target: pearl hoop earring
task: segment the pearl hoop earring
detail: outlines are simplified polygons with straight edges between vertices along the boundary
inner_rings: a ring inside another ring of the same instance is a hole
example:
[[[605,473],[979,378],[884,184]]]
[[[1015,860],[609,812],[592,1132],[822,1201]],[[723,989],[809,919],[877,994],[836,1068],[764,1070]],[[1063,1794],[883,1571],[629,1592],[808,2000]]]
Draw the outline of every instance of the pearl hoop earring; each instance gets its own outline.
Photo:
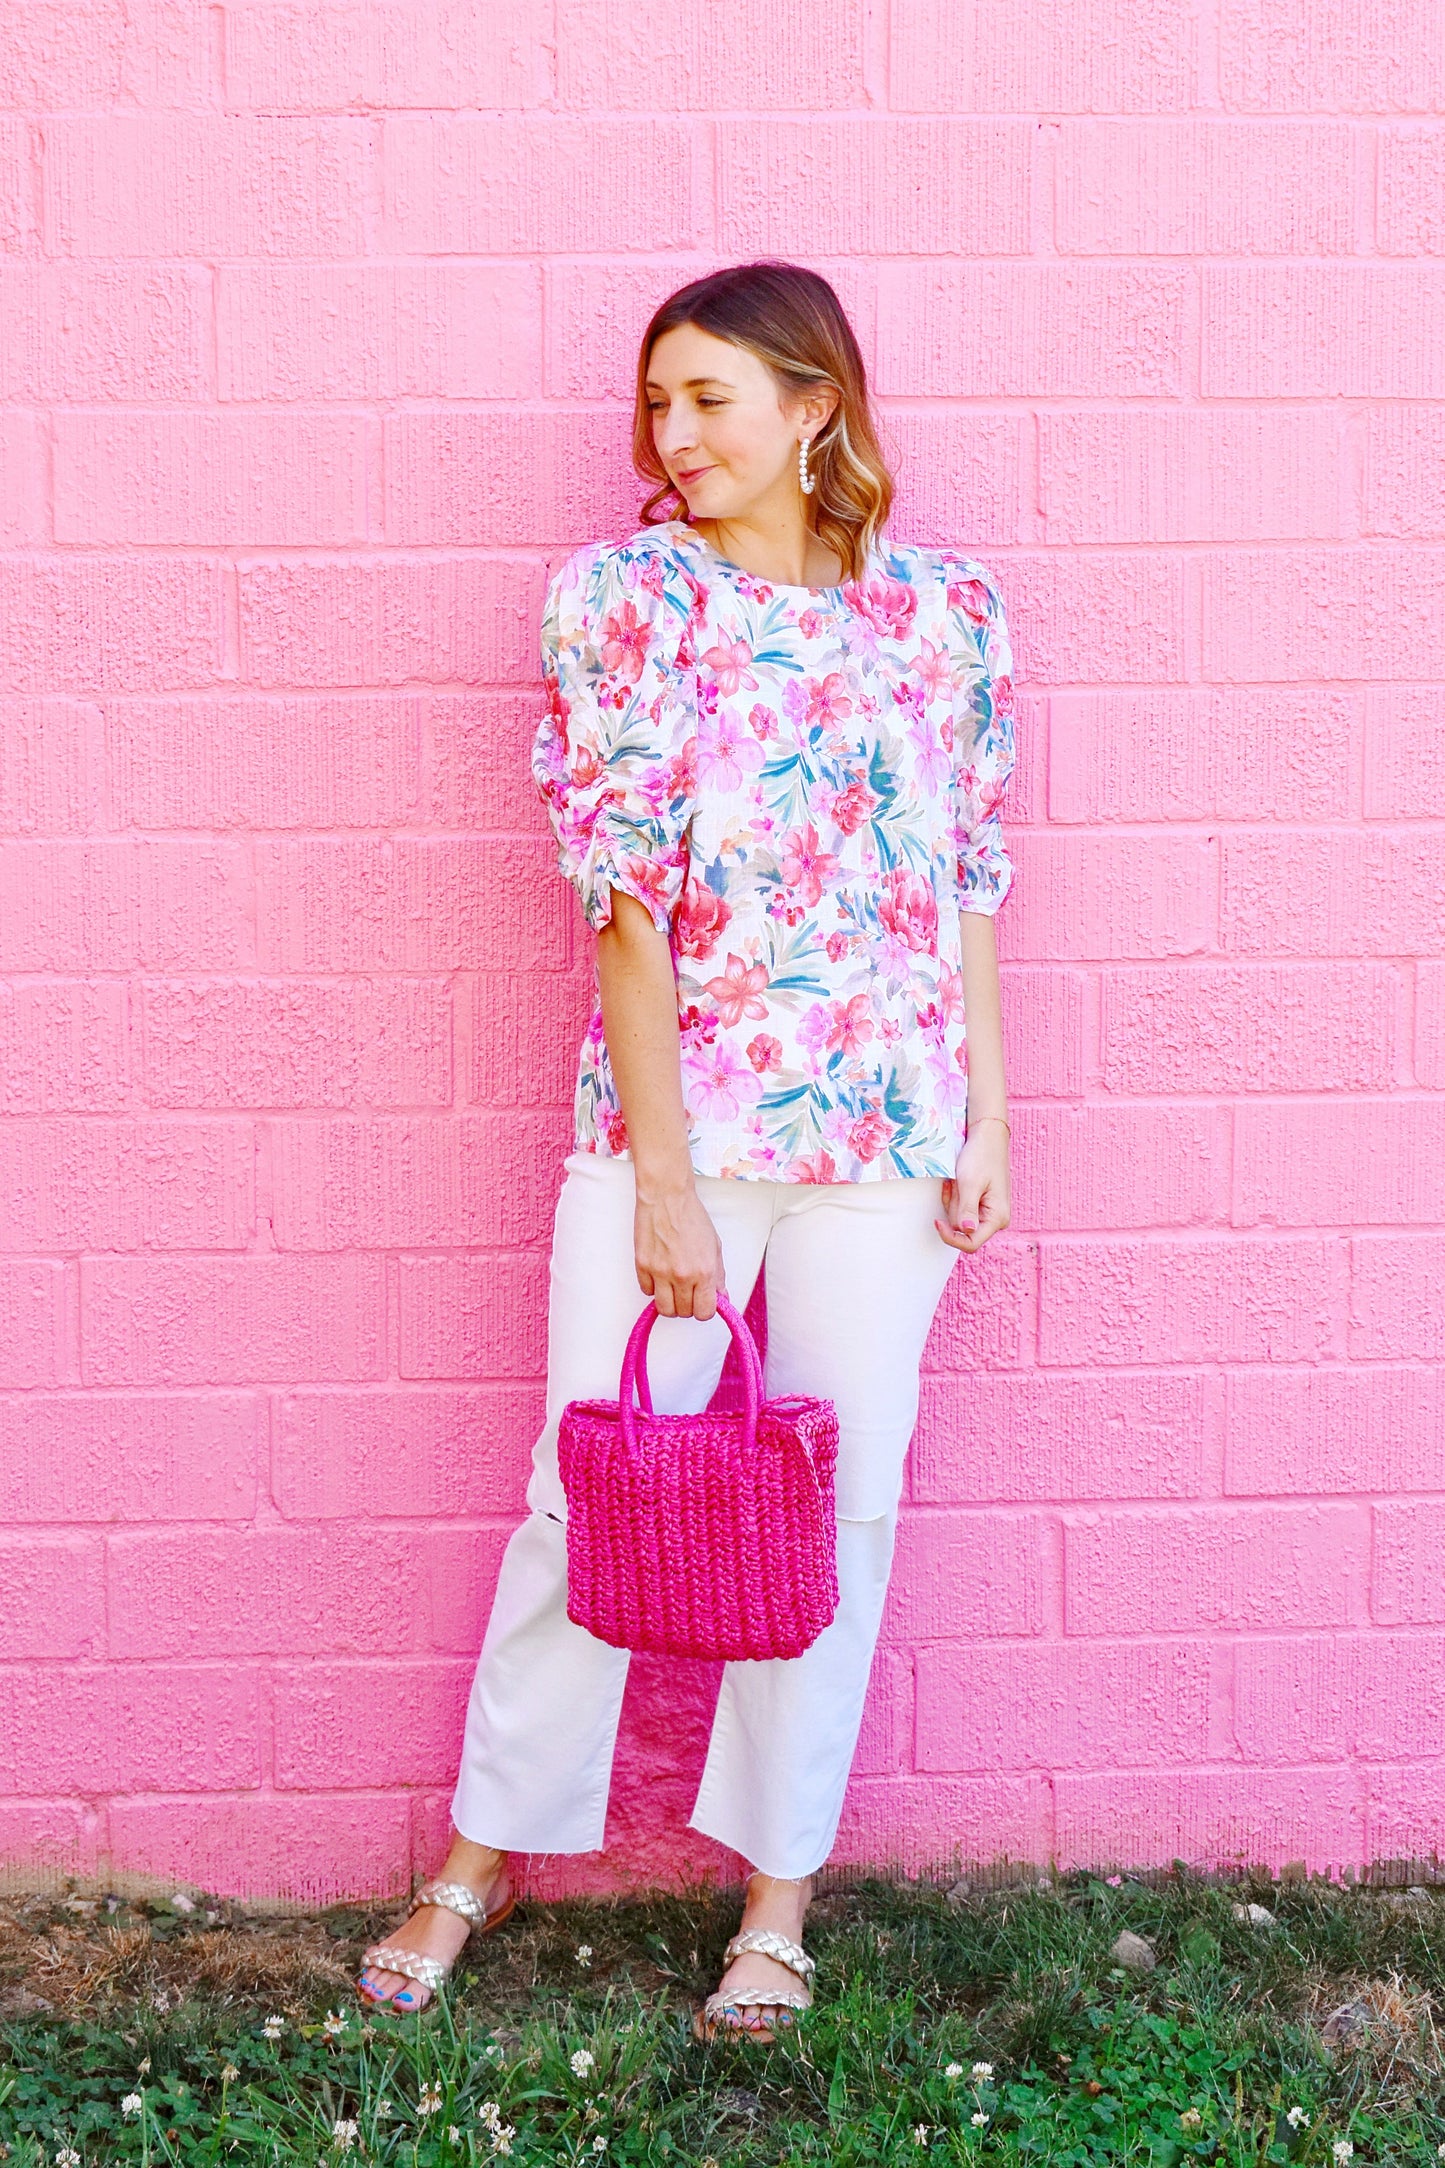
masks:
[[[815,487],[815,479],[808,474],[808,455],[811,441],[805,437],[799,443],[799,484],[803,494],[812,494]]]

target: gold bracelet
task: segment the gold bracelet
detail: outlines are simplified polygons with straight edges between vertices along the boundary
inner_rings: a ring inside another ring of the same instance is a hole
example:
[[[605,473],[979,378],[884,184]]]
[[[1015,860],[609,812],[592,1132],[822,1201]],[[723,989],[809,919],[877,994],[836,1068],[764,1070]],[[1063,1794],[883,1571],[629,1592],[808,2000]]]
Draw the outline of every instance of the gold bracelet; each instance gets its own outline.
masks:
[[[1005,1118],[1000,1116],[980,1116],[968,1123],[966,1132],[978,1123],[989,1120],[1002,1121],[1007,1133],[1011,1136],[1011,1126]]]

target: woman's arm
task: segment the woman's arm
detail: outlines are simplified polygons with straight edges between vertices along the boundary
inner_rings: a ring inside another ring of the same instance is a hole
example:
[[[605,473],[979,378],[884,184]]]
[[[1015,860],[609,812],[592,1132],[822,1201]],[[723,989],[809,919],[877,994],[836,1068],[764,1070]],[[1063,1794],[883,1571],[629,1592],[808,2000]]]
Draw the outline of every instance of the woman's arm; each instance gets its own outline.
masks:
[[[968,1058],[967,1138],[958,1156],[954,1180],[943,1183],[946,1220],[934,1222],[943,1239],[961,1251],[973,1253],[1010,1220],[1009,1163],[1000,988],[994,915],[966,909],[960,913],[962,975]]]
[[[610,920],[597,934],[598,973],[605,1038],[635,1173],[634,1251],[638,1283],[662,1314],[708,1319],[716,1313],[716,1292],[725,1285],[719,1235],[698,1195],[689,1149],[682,1089],[676,984],[668,941],[636,897],[613,887]]]

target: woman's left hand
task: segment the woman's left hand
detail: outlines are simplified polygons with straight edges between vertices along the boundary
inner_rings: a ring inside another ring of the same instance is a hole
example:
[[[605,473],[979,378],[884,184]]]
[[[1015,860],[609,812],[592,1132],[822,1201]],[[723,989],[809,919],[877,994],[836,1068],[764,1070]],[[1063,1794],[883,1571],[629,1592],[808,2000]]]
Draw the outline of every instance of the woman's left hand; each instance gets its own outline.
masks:
[[[1001,1121],[985,1120],[970,1132],[956,1160],[955,1179],[945,1178],[942,1185],[945,1219],[934,1219],[940,1238],[960,1252],[973,1253],[1010,1222],[1009,1133]]]

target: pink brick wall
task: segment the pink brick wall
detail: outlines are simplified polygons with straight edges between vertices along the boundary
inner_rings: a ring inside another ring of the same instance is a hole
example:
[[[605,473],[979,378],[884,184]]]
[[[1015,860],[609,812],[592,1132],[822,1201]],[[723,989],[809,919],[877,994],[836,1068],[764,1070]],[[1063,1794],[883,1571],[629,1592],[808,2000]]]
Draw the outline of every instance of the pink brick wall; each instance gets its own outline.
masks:
[[[291,1897],[390,1890],[435,1861],[471,1659],[539,1420],[545,1259],[591,960],[526,775],[543,577],[568,547],[630,525],[625,406],[637,330],[654,301],[700,268],[764,250],[800,255],[833,275],[856,317],[904,474],[898,533],[972,548],[1003,580],[1024,699],[1012,831],[1020,879],[1001,924],[1016,1121],[1016,1225],[955,1277],[932,1340],[894,1588],[837,1858],[922,1866],[967,1857],[1352,1863],[1433,1852],[1445,1826],[1445,1395],[1445,715],[1445,53],[1433,0],[664,0],[12,0],[0,15],[0,1644],[0,1858],[14,1876],[121,1871]],[[536,1870],[541,1891],[730,1868],[686,1828],[717,1669],[635,1663],[606,1857]]]

